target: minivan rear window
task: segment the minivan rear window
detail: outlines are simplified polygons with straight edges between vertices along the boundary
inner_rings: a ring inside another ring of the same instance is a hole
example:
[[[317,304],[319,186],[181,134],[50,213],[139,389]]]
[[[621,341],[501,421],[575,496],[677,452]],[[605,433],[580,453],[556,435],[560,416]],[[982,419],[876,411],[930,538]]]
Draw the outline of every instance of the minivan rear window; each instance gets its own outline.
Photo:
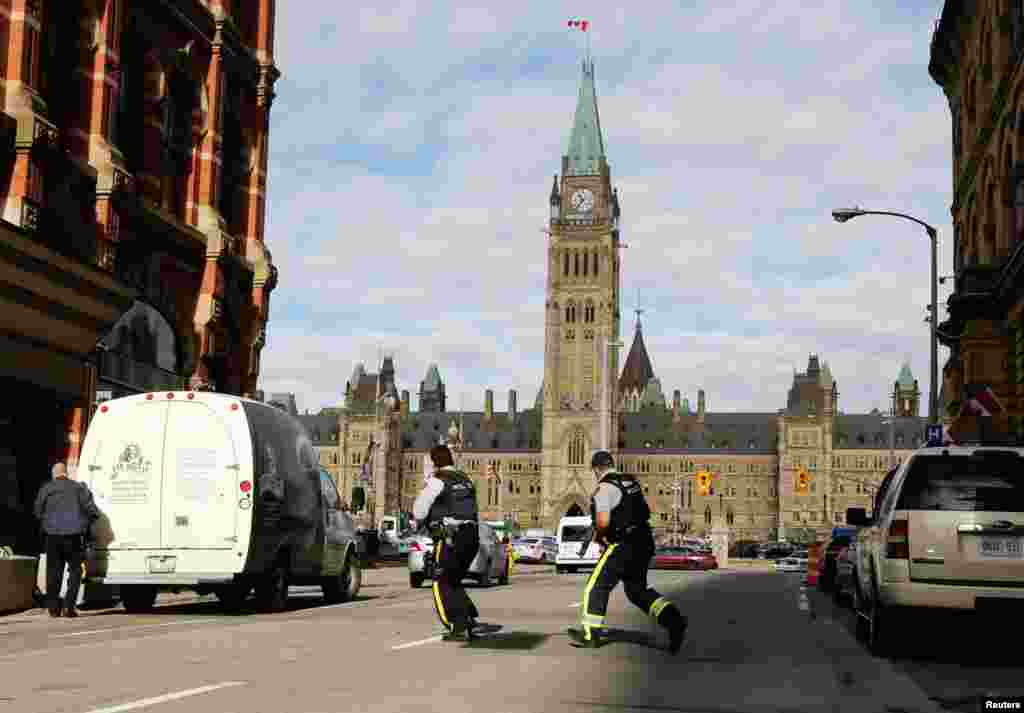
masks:
[[[585,538],[588,532],[588,528],[581,526],[565,526],[562,530],[562,542],[582,542]]]
[[[918,456],[909,465],[909,470],[896,507],[903,510],[944,511],[963,512],[1024,511],[1024,460],[1015,454],[988,454],[984,455],[954,455]]]

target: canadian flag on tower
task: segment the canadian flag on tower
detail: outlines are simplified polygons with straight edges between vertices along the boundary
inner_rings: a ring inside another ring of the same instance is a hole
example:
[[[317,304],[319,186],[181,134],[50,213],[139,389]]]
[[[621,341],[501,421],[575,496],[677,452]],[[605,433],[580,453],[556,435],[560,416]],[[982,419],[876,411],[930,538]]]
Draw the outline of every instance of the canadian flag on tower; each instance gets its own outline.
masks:
[[[586,32],[589,26],[589,21],[584,19],[570,19],[568,22],[568,27],[580,29],[581,31]]]

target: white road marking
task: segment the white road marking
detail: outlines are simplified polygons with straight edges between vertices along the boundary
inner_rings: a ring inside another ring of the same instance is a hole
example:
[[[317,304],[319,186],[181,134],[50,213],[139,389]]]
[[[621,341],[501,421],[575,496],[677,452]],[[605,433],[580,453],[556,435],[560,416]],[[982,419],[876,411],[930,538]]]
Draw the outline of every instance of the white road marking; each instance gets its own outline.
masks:
[[[430,638],[408,643],[392,647],[392,650],[401,650],[434,642],[438,642],[442,640],[442,636],[435,636]]]
[[[221,689],[243,685],[246,682],[226,682],[172,693],[124,704],[90,710],[88,713],[120,713],[197,695]]]
[[[59,634],[51,634],[49,638],[60,638],[80,636],[115,631],[126,631],[144,629],[161,628],[175,626],[182,626],[192,624],[200,624],[223,623],[213,620],[186,620],[188,621],[173,622],[157,624],[141,625],[84,630]]]

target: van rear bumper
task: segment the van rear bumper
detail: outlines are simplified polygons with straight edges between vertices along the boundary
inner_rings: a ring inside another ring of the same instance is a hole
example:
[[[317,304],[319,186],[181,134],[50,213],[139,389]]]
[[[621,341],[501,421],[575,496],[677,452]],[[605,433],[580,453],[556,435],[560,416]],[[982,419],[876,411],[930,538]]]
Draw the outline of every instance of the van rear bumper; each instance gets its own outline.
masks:
[[[89,582],[94,583],[112,585],[188,586],[217,585],[229,584],[235,581],[235,575],[231,573],[207,573],[199,574],[177,573],[175,574],[143,574],[133,575],[129,574],[100,577],[90,577]]]

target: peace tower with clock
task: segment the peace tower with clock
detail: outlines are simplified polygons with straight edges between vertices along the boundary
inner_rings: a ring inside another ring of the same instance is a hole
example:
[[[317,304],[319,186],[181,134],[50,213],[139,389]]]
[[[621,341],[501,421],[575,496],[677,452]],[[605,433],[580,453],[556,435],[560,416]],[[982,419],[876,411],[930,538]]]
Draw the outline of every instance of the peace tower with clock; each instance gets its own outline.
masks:
[[[547,267],[543,407],[542,469],[547,492],[557,496],[542,503],[541,519],[548,521],[565,512],[566,506],[586,500],[593,485],[588,463],[593,449],[603,447],[615,451],[617,350],[607,345],[618,342],[620,327],[619,205],[617,192],[612,186],[599,118],[592,61],[585,60],[572,129],[561,165],[561,175],[554,177],[550,199],[550,223]]]

